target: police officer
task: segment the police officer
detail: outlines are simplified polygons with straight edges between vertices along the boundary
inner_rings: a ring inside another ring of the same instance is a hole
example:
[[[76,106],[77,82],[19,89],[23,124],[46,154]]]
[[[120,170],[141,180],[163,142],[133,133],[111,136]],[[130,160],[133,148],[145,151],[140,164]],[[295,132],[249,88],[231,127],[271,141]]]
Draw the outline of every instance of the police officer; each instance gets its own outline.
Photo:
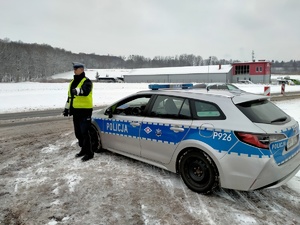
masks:
[[[75,62],[73,63],[74,75],[74,79],[70,83],[68,91],[68,96],[64,112],[63,113],[64,116],[73,116],[74,131],[80,147],[81,147],[81,151],[74,157],[82,157],[82,161],[86,161],[92,159],[94,155],[91,145],[91,139],[89,131],[91,124],[91,117],[93,108],[92,93],[93,85],[91,81],[85,75],[84,68],[84,64]]]

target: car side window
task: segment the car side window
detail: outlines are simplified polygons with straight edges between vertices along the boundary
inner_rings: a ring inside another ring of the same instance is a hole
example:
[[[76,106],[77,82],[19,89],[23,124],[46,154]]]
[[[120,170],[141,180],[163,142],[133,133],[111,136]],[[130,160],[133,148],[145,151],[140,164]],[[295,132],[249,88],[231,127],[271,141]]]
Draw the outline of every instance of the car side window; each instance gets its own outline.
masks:
[[[171,96],[167,96],[161,95],[157,97],[151,110],[150,115],[151,117],[172,118],[176,118],[180,119],[191,118],[191,114],[189,105],[189,101],[187,99]]]
[[[195,114],[196,119],[209,120],[217,120],[224,119],[226,118],[222,111],[213,103],[201,101],[194,101],[195,105],[196,116]]]
[[[182,105],[180,112],[179,117],[185,119],[183,118],[190,119],[191,117],[191,113],[189,101],[190,100],[186,99],[185,100]]]
[[[123,100],[112,107],[113,115],[127,115],[142,116],[144,115],[144,111],[151,97],[151,95],[145,95],[147,96],[142,95],[144,96],[137,96],[131,97],[127,99]]]

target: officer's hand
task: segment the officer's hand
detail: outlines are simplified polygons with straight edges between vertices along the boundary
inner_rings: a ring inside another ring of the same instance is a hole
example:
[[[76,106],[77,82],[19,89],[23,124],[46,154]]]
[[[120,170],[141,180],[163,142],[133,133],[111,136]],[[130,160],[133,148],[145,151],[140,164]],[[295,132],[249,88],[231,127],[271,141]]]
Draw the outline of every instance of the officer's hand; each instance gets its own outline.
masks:
[[[79,88],[75,88],[71,90],[72,95],[79,95],[81,93],[81,89]]]
[[[68,117],[69,115],[69,111],[66,107],[63,112],[62,112],[64,117]]]

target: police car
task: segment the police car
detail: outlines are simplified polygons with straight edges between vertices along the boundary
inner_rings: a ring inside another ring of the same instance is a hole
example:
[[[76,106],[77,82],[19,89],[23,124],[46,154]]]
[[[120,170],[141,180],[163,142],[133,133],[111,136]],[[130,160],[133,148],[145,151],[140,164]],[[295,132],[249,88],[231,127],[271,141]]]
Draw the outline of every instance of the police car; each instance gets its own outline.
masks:
[[[124,98],[105,109],[93,112],[91,133],[94,151],[99,152],[105,149],[179,174],[188,188],[199,193],[209,193],[216,187],[248,191],[271,187],[277,187],[285,183],[295,175],[300,170],[300,161],[299,126],[297,122],[271,102],[268,96],[257,95],[244,92],[231,92],[227,90],[211,90],[192,88],[193,84],[172,85],[149,85],[149,90],[141,91]]]

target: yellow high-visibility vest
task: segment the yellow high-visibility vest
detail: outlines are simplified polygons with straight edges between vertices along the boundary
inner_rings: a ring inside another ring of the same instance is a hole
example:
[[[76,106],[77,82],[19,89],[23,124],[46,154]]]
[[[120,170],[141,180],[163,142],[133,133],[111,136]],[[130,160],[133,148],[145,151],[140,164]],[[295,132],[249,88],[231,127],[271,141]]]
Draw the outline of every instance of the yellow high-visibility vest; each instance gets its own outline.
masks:
[[[93,108],[93,104],[92,93],[93,85],[92,83],[92,87],[90,92],[88,96],[79,96],[75,95],[73,98],[73,105],[72,103],[73,108],[81,108],[88,109]],[[71,86],[74,80],[72,80],[69,85],[68,95],[69,99],[69,104],[72,97],[70,92]],[[77,88],[81,88],[83,84],[86,79],[87,78],[83,78],[77,86]]]

